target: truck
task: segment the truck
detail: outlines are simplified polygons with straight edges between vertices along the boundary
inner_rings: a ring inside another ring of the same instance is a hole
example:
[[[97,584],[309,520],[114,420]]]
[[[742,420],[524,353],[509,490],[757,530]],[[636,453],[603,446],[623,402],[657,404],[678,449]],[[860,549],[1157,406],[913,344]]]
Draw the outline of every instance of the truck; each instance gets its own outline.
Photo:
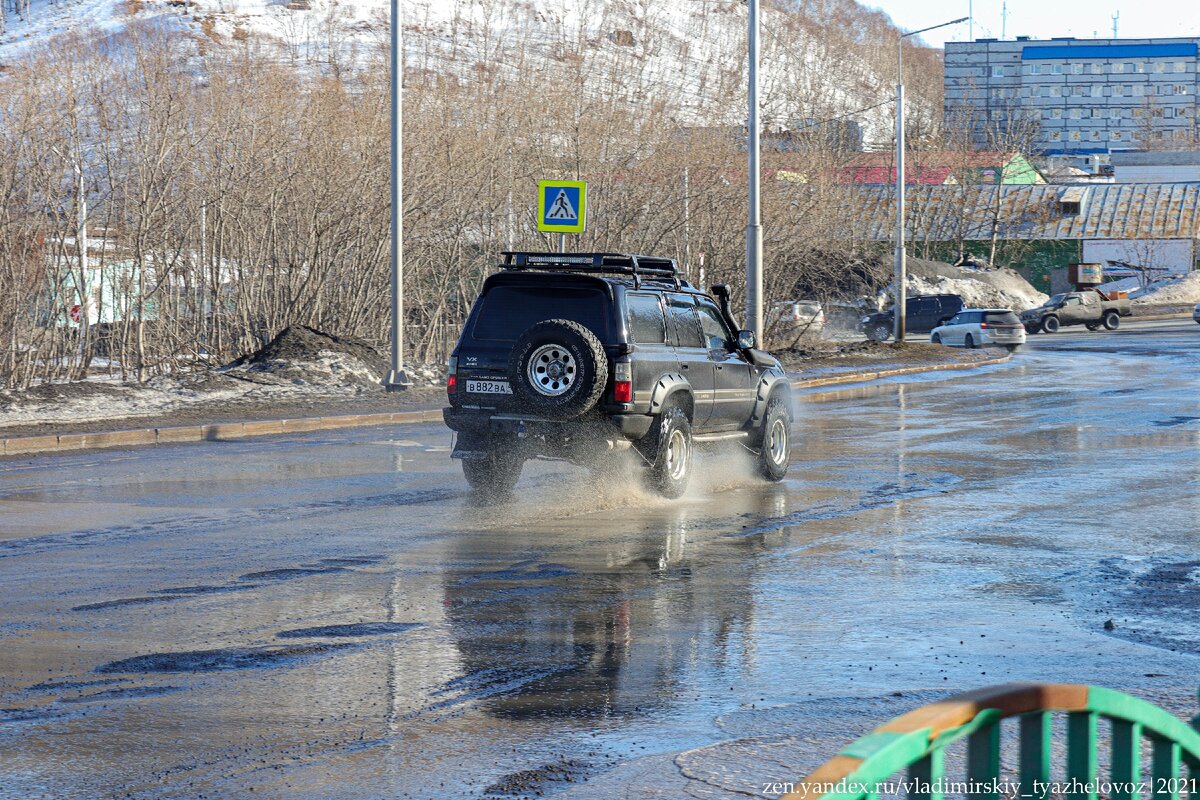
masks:
[[[1061,327],[1073,325],[1085,325],[1088,330],[1115,330],[1119,327],[1121,318],[1131,316],[1132,312],[1131,304],[1123,292],[1106,293],[1094,288],[1055,294],[1042,306],[1022,312],[1021,321],[1028,333],[1055,333]]]

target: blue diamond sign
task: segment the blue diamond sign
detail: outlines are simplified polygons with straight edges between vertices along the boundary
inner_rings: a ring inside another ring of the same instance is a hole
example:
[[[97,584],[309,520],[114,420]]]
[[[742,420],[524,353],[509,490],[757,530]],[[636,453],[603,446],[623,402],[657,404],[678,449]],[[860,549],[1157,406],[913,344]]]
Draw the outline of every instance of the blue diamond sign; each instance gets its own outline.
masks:
[[[567,181],[541,180],[538,185],[538,208],[537,227],[539,231],[563,233],[582,233],[585,228],[586,200],[586,181]]]

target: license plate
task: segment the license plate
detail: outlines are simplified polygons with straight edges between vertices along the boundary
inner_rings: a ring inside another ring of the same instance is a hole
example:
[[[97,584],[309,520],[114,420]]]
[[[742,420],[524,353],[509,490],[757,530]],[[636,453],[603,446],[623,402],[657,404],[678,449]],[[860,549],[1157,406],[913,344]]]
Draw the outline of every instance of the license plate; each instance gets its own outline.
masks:
[[[466,390],[469,393],[486,394],[512,394],[512,390],[508,381],[492,380],[466,380]]]

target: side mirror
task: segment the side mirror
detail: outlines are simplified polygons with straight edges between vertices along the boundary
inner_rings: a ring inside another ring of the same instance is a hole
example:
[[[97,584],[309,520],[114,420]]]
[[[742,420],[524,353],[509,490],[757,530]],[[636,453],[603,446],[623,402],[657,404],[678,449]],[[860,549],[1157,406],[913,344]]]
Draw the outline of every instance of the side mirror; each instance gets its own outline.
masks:
[[[748,330],[742,330],[738,332],[737,343],[739,349],[745,350],[755,348],[757,343],[754,331]]]

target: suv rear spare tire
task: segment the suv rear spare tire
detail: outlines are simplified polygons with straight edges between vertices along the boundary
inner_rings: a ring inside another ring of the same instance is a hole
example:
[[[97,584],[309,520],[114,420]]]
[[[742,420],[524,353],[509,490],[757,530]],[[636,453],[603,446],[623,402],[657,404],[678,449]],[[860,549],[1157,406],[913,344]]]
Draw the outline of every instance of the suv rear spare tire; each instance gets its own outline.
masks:
[[[518,408],[551,420],[569,420],[586,414],[598,403],[608,380],[608,361],[600,341],[586,326],[570,320],[554,319],[536,323],[519,336],[514,346],[509,366],[509,374],[514,395]]]

